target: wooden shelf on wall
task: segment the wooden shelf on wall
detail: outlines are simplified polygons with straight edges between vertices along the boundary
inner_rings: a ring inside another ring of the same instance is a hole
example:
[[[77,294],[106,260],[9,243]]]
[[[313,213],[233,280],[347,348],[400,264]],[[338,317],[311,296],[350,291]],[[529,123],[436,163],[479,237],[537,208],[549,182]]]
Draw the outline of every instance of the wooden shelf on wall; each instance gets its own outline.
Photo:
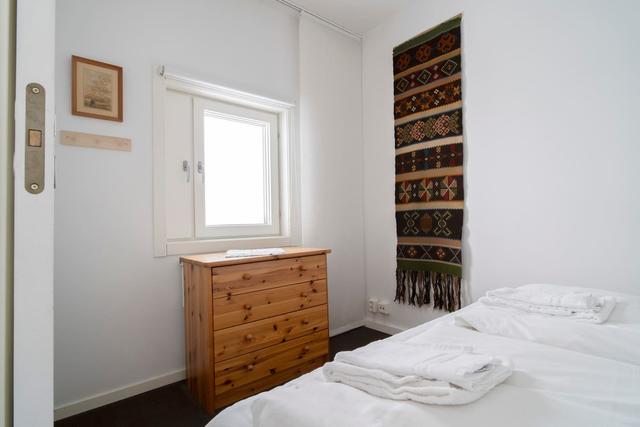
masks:
[[[131,151],[131,139],[118,137],[98,135],[92,134],[68,131],[61,131],[60,142],[65,145],[101,149],[115,150],[120,151]]]

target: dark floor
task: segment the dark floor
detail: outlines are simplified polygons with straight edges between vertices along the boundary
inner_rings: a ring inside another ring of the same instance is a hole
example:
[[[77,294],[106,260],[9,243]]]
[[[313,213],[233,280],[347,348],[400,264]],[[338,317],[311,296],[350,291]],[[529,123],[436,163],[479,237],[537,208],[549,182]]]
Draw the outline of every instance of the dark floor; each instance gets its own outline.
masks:
[[[339,335],[330,338],[330,359],[332,360],[337,352],[351,350],[365,345],[373,341],[382,339],[388,337],[389,335],[375,330],[364,327],[360,327]]]
[[[56,422],[54,427],[175,427],[200,427],[205,425],[212,417],[199,407],[189,394],[184,381],[157,389]],[[338,351],[350,350],[365,345],[369,342],[387,337],[388,335],[365,327],[361,327],[330,338],[331,360]]]

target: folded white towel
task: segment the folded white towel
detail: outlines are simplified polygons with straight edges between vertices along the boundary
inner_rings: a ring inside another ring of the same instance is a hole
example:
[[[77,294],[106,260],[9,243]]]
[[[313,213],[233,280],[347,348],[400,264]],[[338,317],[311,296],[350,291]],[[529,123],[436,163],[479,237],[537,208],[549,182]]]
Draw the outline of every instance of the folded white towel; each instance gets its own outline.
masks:
[[[581,320],[594,323],[602,323],[606,321],[616,305],[615,298],[608,296],[595,296],[589,293],[571,292],[566,293],[544,292],[536,292],[535,290],[514,288],[501,288],[493,291],[488,291],[485,297],[480,297],[479,302],[490,306],[509,307],[525,312],[556,316],[562,318]]]
[[[248,257],[259,256],[280,255],[285,253],[285,250],[281,248],[266,248],[262,249],[256,249],[234,250],[227,250],[224,258],[231,258]]]
[[[455,386],[445,381],[430,380],[415,376],[399,377],[380,370],[367,369],[339,362],[329,362],[323,368],[323,372],[327,380],[342,383],[379,397],[395,400],[410,400],[426,404],[449,405],[460,405],[472,402],[480,398],[495,386],[499,384],[509,377],[512,371],[508,365],[497,365],[490,370],[491,376],[487,376],[482,384],[478,383],[473,390],[466,390]]]
[[[325,365],[323,372],[328,380],[346,384],[380,397],[398,400],[412,400],[424,403],[439,404],[464,404],[478,399],[492,388],[506,379],[512,371],[509,361],[488,355],[473,353],[472,347],[454,344],[422,343],[399,342],[385,340],[375,342],[354,351],[337,353],[335,361]]]
[[[339,352],[335,357],[335,361],[344,363],[368,369],[377,369],[399,377],[410,376],[446,381],[468,390],[472,389],[474,384],[488,374],[483,368],[495,361],[492,356],[472,353],[472,347],[454,344],[434,343],[419,344],[406,342],[382,341],[377,341],[353,351]]]
[[[595,308],[599,301],[591,292],[559,292],[555,293],[547,292],[541,292],[536,290],[524,288],[512,288],[506,287],[493,290],[487,292],[485,296],[500,298],[507,300],[532,304],[532,305],[569,308],[582,309],[582,310]]]

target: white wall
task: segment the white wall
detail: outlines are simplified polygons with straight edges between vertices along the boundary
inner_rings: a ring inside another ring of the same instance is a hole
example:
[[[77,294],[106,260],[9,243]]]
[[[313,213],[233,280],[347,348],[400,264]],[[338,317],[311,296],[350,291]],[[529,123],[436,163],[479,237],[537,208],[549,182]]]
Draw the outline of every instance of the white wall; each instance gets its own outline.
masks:
[[[314,19],[303,15],[300,20],[300,126],[302,185],[302,232],[304,245],[317,245],[329,247],[333,251],[329,258],[329,305],[331,329],[362,323],[364,315],[364,297],[365,293],[363,237],[363,189],[362,137],[361,42],[327,27]]]
[[[416,0],[407,8],[365,35],[363,45],[363,94],[366,270],[367,292],[370,296],[393,298],[395,286],[395,235],[393,195],[394,169],[392,67],[392,47],[462,12],[464,88],[466,224],[464,238],[464,273],[474,301],[489,288],[533,282],[544,282],[595,287],[640,293],[640,263],[638,257],[640,194],[636,187],[640,181],[640,120],[640,80],[640,58],[638,54],[640,3],[632,0],[601,1],[567,0],[516,1],[510,0]],[[404,328],[415,325],[435,316],[429,309],[420,309],[394,304],[387,319],[378,314],[375,320]]]
[[[152,66],[159,64],[172,65],[215,83],[294,103],[298,96],[298,31],[297,14],[271,1],[253,0],[191,0],[187,3],[167,0],[139,1],[57,0],[57,129],[80,131],[133,138],[133,149],[130,153],[57,146],[56,242],[55,279],[55,401],[58,406],[95,394],[184,368],[183,324],[179,267],[177,257],[153,258],[152,221]],[[74,54],[124,66],[124,123],[114,123],[70,115],[70,58]]]

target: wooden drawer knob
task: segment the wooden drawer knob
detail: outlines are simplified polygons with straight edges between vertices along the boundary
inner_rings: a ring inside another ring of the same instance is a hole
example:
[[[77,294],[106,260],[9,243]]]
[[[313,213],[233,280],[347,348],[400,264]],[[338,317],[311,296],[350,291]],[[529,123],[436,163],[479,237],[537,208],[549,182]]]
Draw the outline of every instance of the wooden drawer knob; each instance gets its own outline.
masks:
[[[307,267],[303,265],[301,265],[298,267],[299,271],[306,271],[307,269]]]
[[[252,306],[248,304],[245,304],[244,307],[244,309],[249,310],[253,309],[252,308]]]
[[[305,298],[309,295],[305,292],[301,292],[300,297]]]
[[[310,323],[308,319],[303,319],[302,322],[303,325],[308,325]]]
[[[308,346],[304,346],[303,349],[303,353],[306,353],[310,351],[310,347]]]
[[[254,367],[254,365],[252,364],[248,364],[250,365],[247,365],[246,369],[249,371],[253,371]]]
[[[242,275],[242,279],[245,280],[250,280],[252,276],[251,275],[250,273],[245,273]]]
[[[251,341],[253,338],[252,334],[248,334],[245,336],[245,340],[247,341]]]

